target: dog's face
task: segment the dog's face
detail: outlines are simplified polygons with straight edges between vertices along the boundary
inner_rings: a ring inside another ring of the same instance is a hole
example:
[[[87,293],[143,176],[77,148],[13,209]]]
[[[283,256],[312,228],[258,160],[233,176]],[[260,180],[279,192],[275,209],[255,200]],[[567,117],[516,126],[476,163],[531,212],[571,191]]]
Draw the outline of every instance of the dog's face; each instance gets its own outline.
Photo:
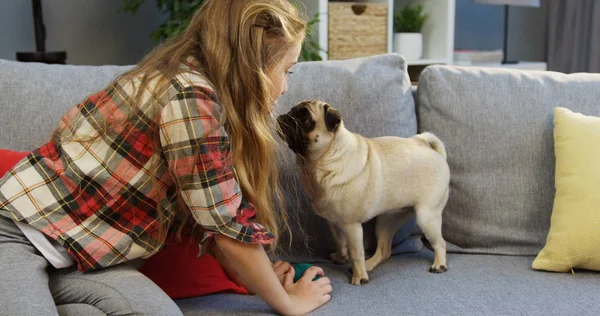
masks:
[[[287,113],[279,116],[277,119],[279,135],[288,145],[290,149],[300,156],[307,156],[312,150],[326,148],[332,140],[339,129],[341,124],[343,124],[341,114],[325,102],[314,100],[300,102]]]

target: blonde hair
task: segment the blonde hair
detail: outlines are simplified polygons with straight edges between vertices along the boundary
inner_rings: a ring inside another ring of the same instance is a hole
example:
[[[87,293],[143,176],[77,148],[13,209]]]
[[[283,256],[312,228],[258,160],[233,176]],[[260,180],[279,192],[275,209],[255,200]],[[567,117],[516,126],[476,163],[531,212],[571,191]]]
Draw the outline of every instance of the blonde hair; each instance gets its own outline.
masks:
[[[198,62],[197,69],[214,89],[223,111],[222,123],[229,137],[234,168],[245,199],[255,205],[257,212],[257,221],[278,237],[282,227],[289,227],[279,187],[277,144],[273,133],[274,123],[273,116],[270,112],[273,105],[270,92],[273,86],[267,71],[279,63],[290,49],[304,41],[306,29],[306,20],[289,0],[205,0],[184,31],[154,49],[134,68],[120,76],[117,80],[140,80],[131,108],[139,105],[143,94],[152,80],[159,78],[153,90],[158,96],[169,87],[169,79],[179,74],[181,62],[192,56]],[[163,244],[174,218],[159,209],[160,230],[158,247]],[[189,212],[184,212],[178,235],[189,220]],[[155,104],[153,110],[158,112],[161,104]],[[158,144],[158,134],[156,130],[154,142]],[[277,245],[277,240],[271,245],[274,250]],[[158,184],[154,182],[154,188],[160,190]],[[179,198],[179,205],[185,207]]]

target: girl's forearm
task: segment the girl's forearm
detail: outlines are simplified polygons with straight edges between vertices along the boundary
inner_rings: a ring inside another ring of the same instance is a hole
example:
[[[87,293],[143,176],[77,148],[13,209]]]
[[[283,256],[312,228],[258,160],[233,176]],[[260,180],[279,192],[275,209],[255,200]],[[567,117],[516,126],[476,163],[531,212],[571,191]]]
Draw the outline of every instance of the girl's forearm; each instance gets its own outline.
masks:
[[[288,313],[292,305],[292,301],[281,284],[272,267],[272,264],[261,245],[255,245],[242,243],[228,237],[216,234],[215,238],[217,245],[230,263],[244,282],[249,291],[255,293],[259,296],[268,304],[278,312],[283,313]]]

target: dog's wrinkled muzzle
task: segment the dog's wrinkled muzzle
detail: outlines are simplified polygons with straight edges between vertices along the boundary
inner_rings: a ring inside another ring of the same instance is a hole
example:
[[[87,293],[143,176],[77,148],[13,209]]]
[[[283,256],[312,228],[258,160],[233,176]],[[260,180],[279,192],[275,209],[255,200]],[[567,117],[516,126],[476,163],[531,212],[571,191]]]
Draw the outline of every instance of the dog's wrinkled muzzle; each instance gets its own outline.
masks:
[[[291,150],[297,154],[302,155],[306,155],[306,149],[307,145],[303,135],[303,130],[299,124],[297,119],[289,113],[281,115],[277,118],[278,129],[277,127],[278,134],[288,145]]]

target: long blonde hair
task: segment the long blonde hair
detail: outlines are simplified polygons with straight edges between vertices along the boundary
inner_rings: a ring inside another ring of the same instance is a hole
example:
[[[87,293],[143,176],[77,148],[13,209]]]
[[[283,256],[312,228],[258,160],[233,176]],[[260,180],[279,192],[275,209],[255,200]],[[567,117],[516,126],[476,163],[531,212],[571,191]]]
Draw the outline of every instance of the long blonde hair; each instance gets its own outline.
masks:
[[[279,187],[277,143],[274,137],[271,92],[273,85],[267,74],[269,69],[278,64],[289,49],[305,41],[306,20],[289,0],[205,0],[184,31],[154,49],[134,68],[120,76],[117,80],[140,80],[131,107],[138,105],[144,92],[152,80],[159,78],[152,90],[159,95],[168,88],[169,80],[179,73],[182,61],[192,56],[198,62],[197,69],[214,89],[223,111],[222,123],[229,137],[233,163],[244,198],[255,205],[257,212],[257,221],[278,237],[282,227],[289,227]],[[159,209],[159,245],[163,244],[174,218]],[[189,212],[184,212],[183,226],[189,219]],[[155,135],[155,149],[158,142],[159,136]],[[156,103],[154,111],[158,111],[160,104]],[[277,241],[270,246],[275,250]],[[154,182],[154,188],[160,189],[158,184]]]

